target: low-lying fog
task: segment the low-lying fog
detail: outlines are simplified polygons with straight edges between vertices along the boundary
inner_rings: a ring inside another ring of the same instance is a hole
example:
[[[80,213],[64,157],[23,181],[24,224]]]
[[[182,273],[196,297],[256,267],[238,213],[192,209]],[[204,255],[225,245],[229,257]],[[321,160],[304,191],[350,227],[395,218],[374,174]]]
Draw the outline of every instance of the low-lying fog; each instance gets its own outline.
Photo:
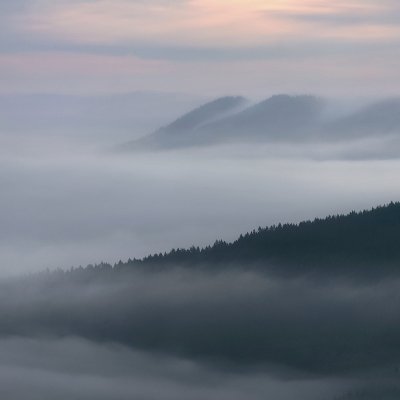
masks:
[[[13,339],[0,341],[0,349],[2,356],[0,363],[0,396],[8,400],[22,400],[28,398],[34,400],[54,399],[65,400],[129,400],[134,399],[153,400],[157,399],[174,400],[263,400],[266,396],[275,400],[309,400],[332,399],[332,393],[340,393],[350,387],[351,380],[343,380],[332,378],[303,380],[299,379],[287,380],[278,379],[261,372],[249,373],[210,370],[194,362],[173,357],[154,355],[114,345],[102,345],[74,338],[55,340]]]
[[[2,281],[0,285],[0,396],[12,400],[25,399],[28,392],[31,399],[183,399],[213,399],[261,400],[267,398],[278,400],[395,400],[400,392],[398,379],[399,339],[399,280],[383,280],[375,284],[355,279],[351,282],[272,278],[265,274],[238,269],[230,271],[199,271],[174,269],[156,272],[76,272],[70,275],[48,274],[23,279]]]
[[[54,143],[50,146],[36,134],[35,139],[41,146],[24,149],[24,137],[10,138],[3,132],[1,136],[3,143],[0,158],[0,244],[2,262],[1,275],[40,270],[46,268],[78,266],[103,261],[112,262],[191,245],[206,245],[217,239],[233,240],[240,234],[255,228],[280,222],[301,220],[350,210],[367,208],[400,199],[400,187],[395,185],[400,172],[400,159],[380,159],[366,157],[366,151],[376,150],[377,144],[372,141],[332,145],[272,144],[260,146],[227,146],[148,153],[120,153],[112,151],[112,146],[94,149],[71,140],[58,146]]]
[[[109,129],[101,121],[92,131],[83,123],[47,126],[43,119],[30,130],[29,123],[2,120],[0,135],[0,277],[0,397],[8,400],[31,399],[204,399],[273,400],[398,399],[398,339],[398,282],[322,282],[302,280],[281,280],[238,270],[224,273],[170,271],[102,279],[73,281],[52,274],[13,279],[9,276],[105,261],[110,263],[181,247],[212,244],[216,239],[232,240],[242,233],[261,226],[359,210],[400,199],[400,185],[394,185],[400,173],[400,141],[396,136],[374,137],[316,143],[233,144],[152,152],[121,152],[118,145],[169,122],[190,108],[181,100],[154,116],[138,116],[138,123],[126,110],[119,128]],[[128,119],[132,124],[132,136],[127,134]]]

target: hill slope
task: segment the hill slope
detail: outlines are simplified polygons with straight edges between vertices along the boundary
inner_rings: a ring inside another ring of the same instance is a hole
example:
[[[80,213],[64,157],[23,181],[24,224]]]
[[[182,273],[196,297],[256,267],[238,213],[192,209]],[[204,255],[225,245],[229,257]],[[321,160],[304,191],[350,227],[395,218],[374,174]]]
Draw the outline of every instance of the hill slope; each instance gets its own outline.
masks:
[[[350,115],[339,119],[330,124],[327,128],[327,132],[338,137],[361,137],[375,135],[396,134],[400,133],[400,99],[389,99],[369,105]]]
[[[130,147],[159,148],[169,148],[209,144],[221,142],[255,140],[260,141],[295,139],[307,137],[313,134],[319,126],[321,113],[323,109],[323,100],[312,96],[299,96],[277,95],[266,100],[243,109],[247,101],[242,97],[225,97],[206,104],[185,115],[169,125],[160,129],[154,133],[131,143]]]
[[[386,136],[400,133],[400,99],[389,99],[373,103],[347,115],[341,114],[329,117],[329,102],[310,95],[291,96],[287,95],[276,95],[256,104],[248,105],[244,97],[225,97],[206,104],[192,111],[166,126],[151,134],[129,144],[128,148],[162,149],[235,142],[251,142],[264,143],[284,141],[295,143],[299,141],[329,141],[356,139],[372,137],[382,138]]]
[[[207,123],[217,120],[233,113],[243,107],[247,102],[246,98],[238,96],[239,97],[223,97],[207,103],[182,116],[170,124],[161,128],[155,132],[138,140],[131,143],[131,146],[148,147],[172,147],[191,144],[190,133]]]
[[[130,260],[127,264],[120,263],[119,267],[130,266],[172,265],[191,266],[229,266],[235,264],[248,267],[252,265],[258,268],[275,268],[282,273],[298,273],[314,271],[325,273],[330,271],[334,272],[359,271],[366,275],[370,274],[374,275],[389,271],[394,272],[400,271],[400,203],[392,203],[368,211],[354,212],[347,215],[330,216],[324,219],[317,219],[296,224],[287,224],[258,229],[244,235],[232,243],[217,241],[214,245],[202,249],[195,247],[185,250],[181,249],[173,250],[167,254],[152,255],[142,260]]]
[[[276,95],[233,115],[218,121],[207,124],[199,129],[198,135],[215,141],[236,139],[243,140],[279,140],[304,138],[304,136],[310,136],[316,129],[319,125],[320,116],[323,109],[323,101],[315,97],[306,95],[300,96]]]

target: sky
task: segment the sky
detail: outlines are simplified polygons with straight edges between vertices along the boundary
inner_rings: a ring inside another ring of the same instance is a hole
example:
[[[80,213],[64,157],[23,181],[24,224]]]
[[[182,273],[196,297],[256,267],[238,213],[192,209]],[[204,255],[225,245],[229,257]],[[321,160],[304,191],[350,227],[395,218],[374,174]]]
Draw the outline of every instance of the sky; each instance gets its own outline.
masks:
[[[34,92],[88,94],[140,91],[182,92],[211,96],[223,93],[241,94],[264,97],[277,92],[302,92],[356,97],[393,95],[400,89],[398,81],[400,38],[400,4],[393,0],[339,0],[334,2],[325,0],[67,0],[2,0],[0,7],[0,93],[30,93]]]

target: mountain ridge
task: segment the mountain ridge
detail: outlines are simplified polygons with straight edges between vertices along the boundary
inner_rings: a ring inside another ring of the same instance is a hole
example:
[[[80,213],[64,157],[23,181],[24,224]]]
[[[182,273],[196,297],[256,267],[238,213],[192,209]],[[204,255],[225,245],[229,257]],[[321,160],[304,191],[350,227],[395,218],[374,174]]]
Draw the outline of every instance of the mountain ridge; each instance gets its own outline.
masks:
[[[334,266],[336,271],[346,268],[357,269],[362,268],[366,272],[367,266],[384,265],[391,269],[397,265],[400,273],[400,202],[392,202],[386,205],[358,212],[353,211],[348,214],[344,214],[300,222],[299,224],[280,224],[254,230],[243,235],[233,242],[229,243],[219,240],[212,246],[201,249],[193,247],[186,250],[173,250],[168,254],[148,256],[136,263],[144,265],[155,263],[190,265],[207,264],[260,264],[268,264],[282,266],[293,272],[300,271],[315,271],[322,266]]]
[[[191,144],[187,137],[188,134],[205,124],[225,117],[241,109],[248,103],[247,99],[241,96],[225,96],[206,103],[198,107],[178,118],[170,124],[160,128],[151,134],[143,137],[135,141],[130,143],[133,147],[137,146],[142,147],[172,147],[187,144]]]
[[[350,140],[363,138],[389,136],[400,132],[400,97],[373,102],[349,114],[326,118],[326,112],[329,108],[328,103],[325,99],[310,95],[293,95],[281,94],[273,96],[254,104],[240,96],[223,97],[204,104],[154,132],[128,144],[127,148],[144,150],[161,149],[170,149],[183,147],[200,146],[236,142],[265,143],[281,141],[289,142],[308,141],[318,141],[329,142],[346,139]],[[221,105],[226,108],[226,113],[220,111]]]
[[[216,240],[214,244],[202,248],[194,246],[186,249],[173,249],[169,252],[152,254],[141,259],[130,259],[125,262],[120,261],[112,265],[106,263],[90,266],[89,270],[113,270],[126,271],[140,269],[149,271],[173,267],[194,268],[205,268],[219,270],[239,267],[264,271],[281,275],[291,275],[298,276],[310,274],[317,276],[351,275],[367,279],[388,276],[400,273],[400,202],[392,202],[385,205],[358,212],[353,211],[347,214],[330,215],[324,218],[317,218],[296,223],[286,223],[259,228],[241,235],[234,241],[229,243],[222,240]]]

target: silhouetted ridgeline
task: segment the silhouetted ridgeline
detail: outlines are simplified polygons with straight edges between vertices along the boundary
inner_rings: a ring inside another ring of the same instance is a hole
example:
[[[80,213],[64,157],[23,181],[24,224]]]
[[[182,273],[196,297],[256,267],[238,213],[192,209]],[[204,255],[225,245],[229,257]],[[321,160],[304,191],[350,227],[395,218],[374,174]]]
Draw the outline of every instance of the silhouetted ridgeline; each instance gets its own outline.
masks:
[[[375,208],[369,211],[353,212],[347,215],[330,216],[324,219],[317,219],[296,224],[287,224],[258,229],[244,235],[232,243],[217,240],[213,246],[200,249],[196,247],[186,250],[173,250],[167,254],[150,256],[141,261],[134,261],[129,264],[177,264],[181,265],[212,264],[232,264],[237,263],[245,266],[249,264],[270,265],[279,265],[292,268],[322,268],[326,266],[334,266],[338,268],[360,268],[372,265],[376,268],[385,267],[400,267],[400,203],[390,203],[389,205]]]
[[[220,268],[236,266],[251,268],[274,270],[279,273],[328,272],[361,272],[366,275],[400,271],[400,203],[396,202],[370,210],[346,215],[340,215],[293,224],[281,224],[256,230],[241,236],[231,244],[218,239],[213,245],[204,248],[194,247],[187,249],[174,249],[168,253],[151,255],[141,260],[135,259],[117,263],[113,267],[108,264],[87,267],[87,271],[123,270],[134,268],[159,268],[175,266]]]

